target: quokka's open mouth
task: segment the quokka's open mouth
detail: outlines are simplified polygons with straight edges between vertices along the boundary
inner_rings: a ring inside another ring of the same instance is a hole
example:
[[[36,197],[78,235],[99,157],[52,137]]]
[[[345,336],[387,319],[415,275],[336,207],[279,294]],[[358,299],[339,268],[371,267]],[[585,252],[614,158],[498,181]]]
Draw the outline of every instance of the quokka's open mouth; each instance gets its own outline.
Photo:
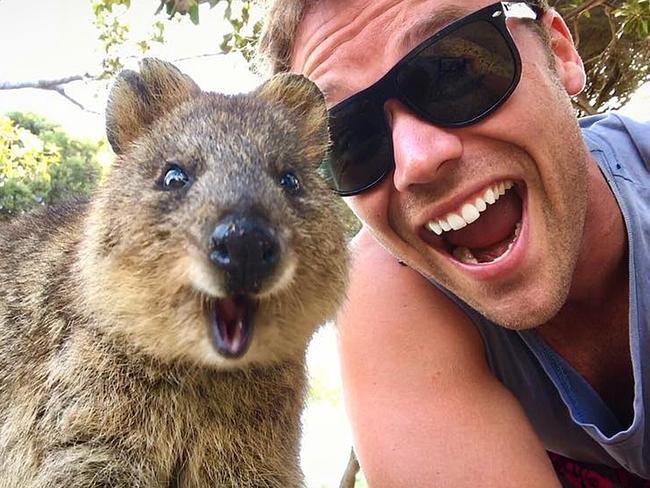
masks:
[[[245,295],[237,295],[229,297],[216,299],[211,299],[207,302],[206,313],[213,346],[222,356],[235,359],[241,357],[247,352],[252,339],[254,327],[254,320],[257,304],[255,300]]]

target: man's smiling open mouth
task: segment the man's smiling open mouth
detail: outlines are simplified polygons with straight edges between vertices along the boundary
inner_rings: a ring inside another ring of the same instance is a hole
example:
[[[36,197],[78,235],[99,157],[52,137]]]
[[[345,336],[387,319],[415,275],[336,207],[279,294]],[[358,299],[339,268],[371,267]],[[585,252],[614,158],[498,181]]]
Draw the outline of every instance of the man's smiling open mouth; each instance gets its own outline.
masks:
[[[523,192],[512,180],[504,180],[487,186],[460,205],[458,209],[436,219],[429,221],[425,226],[426,230],[422,233],[425,241],[449,255],[454,261],[473,267],[485,267],[503,260],[508,256],[515,246],[521,233],[524,213]]]

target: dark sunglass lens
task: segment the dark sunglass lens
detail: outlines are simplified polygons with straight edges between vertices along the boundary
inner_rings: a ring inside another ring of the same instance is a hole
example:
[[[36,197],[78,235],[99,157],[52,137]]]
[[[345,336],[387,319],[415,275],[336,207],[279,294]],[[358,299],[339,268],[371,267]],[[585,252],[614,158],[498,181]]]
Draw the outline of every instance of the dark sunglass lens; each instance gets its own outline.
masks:
[[[460,125],[471,122],[484,115],[503,100],[509,93],[516,81],[517,73],[515,56],[506,40],[496,27],[487,21],[477,21],[459,28],[423,50],[403,66],[397,76],[397,82],[401,93],[405,98],[433,121],[441,124]]]
[[[333,189],[344,194],[353,193],[367,188],[377,182],[389,171],[392,164],[392,145],[386,128],[383,111],[369,100],[358,100],[335,111],[330,117],[330,128],[332,139],[332,145],[329,156],[322,166],[325,178]]]

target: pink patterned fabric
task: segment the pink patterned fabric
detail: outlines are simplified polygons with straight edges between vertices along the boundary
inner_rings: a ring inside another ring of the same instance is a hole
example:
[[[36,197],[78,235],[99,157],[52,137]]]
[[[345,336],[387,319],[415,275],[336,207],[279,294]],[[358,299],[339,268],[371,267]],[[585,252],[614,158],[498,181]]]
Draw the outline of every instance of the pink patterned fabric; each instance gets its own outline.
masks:
[[[554,453],[549,452],[549,457],[564,488],[650,488],[650,480],[645,480],[633,475],[621,468],[612,468],[605,466],[588,464],[575,461]]]

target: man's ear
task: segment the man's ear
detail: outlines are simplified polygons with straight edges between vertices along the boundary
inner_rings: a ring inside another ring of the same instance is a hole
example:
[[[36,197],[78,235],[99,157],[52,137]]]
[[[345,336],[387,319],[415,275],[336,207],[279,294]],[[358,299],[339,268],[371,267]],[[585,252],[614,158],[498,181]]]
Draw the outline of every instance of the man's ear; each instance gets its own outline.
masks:
[[[194,81],[171,64],[157,59],[146,58],[141,61],[139,73],[129,70],[122,71],[118,76],[111,90],[106,111],[106,128],[108,140],[116,154],[120,154],[155,120],[180,104],[199,94],[201,90]]]
[[[313,149],[314,154],[309,154],[305,156],[311,160],[321,159],[329,143],[328,116],[325,100],[322,93],[316,85],[303,75],[290,73],[282,73],[274,76],[255,91],[259,96],[272,104],[280,105],[290,114],[299,130],[305,143],[305,149],[309,150]]]
[[[570,96],[578,95],[584,88],[586,81],[586,76],[584,66],[575,46],[571,33],[565,22],[558,12],[553,9],[549,9],[544,15],[542,22],[549,38],[551,51],[555,59],[555,64],[556,70],[563,85]]]

